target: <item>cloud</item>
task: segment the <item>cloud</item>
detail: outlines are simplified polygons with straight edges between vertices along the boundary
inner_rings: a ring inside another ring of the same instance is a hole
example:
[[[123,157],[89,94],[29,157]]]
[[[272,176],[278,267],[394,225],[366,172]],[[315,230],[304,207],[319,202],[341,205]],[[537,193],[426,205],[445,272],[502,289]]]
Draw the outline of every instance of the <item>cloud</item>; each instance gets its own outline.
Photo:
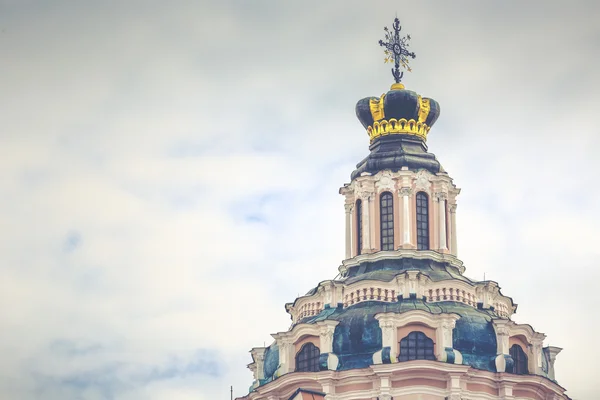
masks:
[[[291,323],[282,306],[321,281],[333,278],[343,255],[343,200],[336,192],[368,150],[368,138],[353,114],[356,100],[386,91],[391,81],[377,41],[396,10],[397,3],[381,3],[378,8],[359,2],[276,4],[269,2],[114,2],[42,2],[5,2],[0,15],[0,50],[2,54],[0,141],[0,221],[0,316],[3,340],[0,344],[0,398],[163,399],[218,398],[233,384],[237,395],[243,395],[250,382],[248,349],[271,341],[270,333],[285,330]],[[406,85],[441,102],[442,114],[427,143],[462,190],[458,209],[459,251],[470,277],[495,279],[519,305],[517,319],[547,333],[549,343],[566,348],[557,360],[557,378],[573,397],[593,398],[592,372],[585,340],[573,341],[572,326],[579,332],[596,331],[594,290],[599,191],[593,184],[599,145],[595,97],[600,85],[597,23],[600,10],[594,3],[566,8],[551,4],[473,4],[429,6],[424,3],[405,4],[399,14],[417,55]]]

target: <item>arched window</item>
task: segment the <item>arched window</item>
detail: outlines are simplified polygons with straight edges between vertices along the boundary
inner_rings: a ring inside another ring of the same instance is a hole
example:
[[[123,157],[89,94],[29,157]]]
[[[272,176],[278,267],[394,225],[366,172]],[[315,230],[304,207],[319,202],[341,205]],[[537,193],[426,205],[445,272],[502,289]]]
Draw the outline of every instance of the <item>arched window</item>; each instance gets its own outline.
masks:
[[[399,361],[422,360],[435,360],[434,351],[434,345],[433,340],[427,337],[424,333],[417,331],[410,332],[410,333],[400,341],[400,350]]]
[[[428,201],[428,197],[426,193],[422,192],[418,192],[416,195],[416,206],[417,240],[417,250],[426,250],[430,248],[429,241],[429,222]]]
[[[301,350],[297,353],[296,358],[296,372],[319,372],[319,363],[320,351],[318,347],[311,343],[307,343],[302,346]]]
[[[393,198],[392,194],[388,192],[383,192],[380,197],[380,238],[381,250],[394,250],[394,232],[393,209]]]
[[[519,344],[515,344],[510,348],[509,352],[514,362],[513,373],[518,374],[528,374],[528,360],[527,356]]]
[[[356,202],[356,243],[357,247],[356,254],[360,256],[361,252],[363,243],[362,226],[362,202],[359,198]]]

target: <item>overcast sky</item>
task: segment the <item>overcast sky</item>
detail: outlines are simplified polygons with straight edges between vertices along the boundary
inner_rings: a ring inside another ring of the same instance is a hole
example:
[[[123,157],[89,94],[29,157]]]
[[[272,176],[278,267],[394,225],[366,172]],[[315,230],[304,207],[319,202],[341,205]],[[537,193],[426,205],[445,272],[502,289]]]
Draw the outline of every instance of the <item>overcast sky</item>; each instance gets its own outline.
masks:
[[[123,399],[216,400],[246,393],[251,381],[249,348],[271,343],[271,333],[287,330],[290,320],[283,306],[325,279],[333,278],[344,254],[344,208],[338,190],[368,151],[368,137],[353,113],[357,99],[386,92],[393,80],[377,43],[397,13],[417,55],[404,79],[407,88],[439,101],[442,113],[427,142],[461,190],[457,215],[459,255],[470,278],[495,280],[519,306],[515,319],[549,335],[545,343],[565,348],[556,361],[557,379],[574,399],[597,399],[598,281],[600,207],[598,98],[600,86],[600,7],[597,2],[511,1],[496,2],[220,1],[48,1],[0,0],[0,399]]]

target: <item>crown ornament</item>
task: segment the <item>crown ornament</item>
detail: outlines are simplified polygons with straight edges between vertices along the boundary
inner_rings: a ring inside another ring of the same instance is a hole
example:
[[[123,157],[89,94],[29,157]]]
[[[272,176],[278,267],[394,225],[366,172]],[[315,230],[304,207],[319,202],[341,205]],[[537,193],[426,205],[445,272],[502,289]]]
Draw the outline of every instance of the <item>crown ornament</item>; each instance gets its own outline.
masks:
[[[371,142],[390,135],[408,135],[426,142],[428,132],[439,117],[440,109],[439,105],[435,100],[421,96],[414,91],[406,90],[401,81],[404,75],[404,71],[400,71],[401,68],[409,72],[413,71],[408,63],[417,56],[408,50],[411,35],[400,36],[401,27],[399,19],[395,17],[392,29],[384,28],[385,40],[380,40],[379,45],[384,48],[384,63],[395,63],[391,71],[395,82],[389,91],[378,97],[369,97],[359,100],[356,106],[357,117],[367,131]]]

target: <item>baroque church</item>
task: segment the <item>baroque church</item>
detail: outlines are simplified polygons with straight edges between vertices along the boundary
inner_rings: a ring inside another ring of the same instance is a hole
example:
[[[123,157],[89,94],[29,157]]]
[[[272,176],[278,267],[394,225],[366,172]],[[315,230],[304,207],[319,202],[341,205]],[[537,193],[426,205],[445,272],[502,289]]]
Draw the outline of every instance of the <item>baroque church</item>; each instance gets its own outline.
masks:
[[[527,324],[518,324],[510,319],[518,308],[512,298],[502,293],[497,282],[474,280],[466,276],[464,264],[457,256],[457,200],[460,190],[425,143],[440,113],[440,106],[434,99],[423,97],[402,85],[400,68],[408,68],[409,58],[416,56],[407,50],[410,36],[400,37],[400,26],[397,18],[391,30],[385,29],[386,41],[380,41],[395,80],[389,91],[379,97],[368,97],[358,101],[355,112],[370,139],[369,155],[360,162],[340,191],[345,201],[345,256],[339,269],[339,279],[326,280],[285,306],[293,322],[288,330],[272,334],[272,345],[251,349],[252,362],[248,366],[255,377],[248,394],[238,400],[442,400],[509,399],[559,400],[570,399],[555,378],[554,363],[561,348],[544,345],[545,335]]]

